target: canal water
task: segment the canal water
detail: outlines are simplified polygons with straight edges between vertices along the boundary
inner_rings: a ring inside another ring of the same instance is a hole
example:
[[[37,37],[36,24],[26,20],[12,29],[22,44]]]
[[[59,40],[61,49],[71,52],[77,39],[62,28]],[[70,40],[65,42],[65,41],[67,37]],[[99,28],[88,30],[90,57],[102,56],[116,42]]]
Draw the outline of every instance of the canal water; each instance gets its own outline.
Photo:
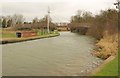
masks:
[[[92,50],[93,52],[94,46],[94,41],[95,41],[92,37],[80,35],[74,33],[68,32],[62,32],[61,31],[60,36],[50,38],[34,40],[30,41],[22,42],[17,43],[9,44],[2,45],[2,57],[3,61],[2,64],[2,70],[3,76],[79,76],[88,75],[89,72],[98,65],[102,62],[102,60],[96,57],[91,55]]]

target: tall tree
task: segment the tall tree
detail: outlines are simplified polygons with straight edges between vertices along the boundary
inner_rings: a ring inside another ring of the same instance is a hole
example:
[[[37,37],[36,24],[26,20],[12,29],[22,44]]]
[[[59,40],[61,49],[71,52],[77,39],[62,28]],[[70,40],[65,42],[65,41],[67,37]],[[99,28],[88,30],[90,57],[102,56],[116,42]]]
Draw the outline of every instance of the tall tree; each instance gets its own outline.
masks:
[[[36,17],[33,19],[33,23],[38,23],[39,21],[40,20]]]
[[[0,29],[2,26],[2,17],[0,15]]]
[[[11,27],[12,25],[12,19],[9,19],[7,22],[7,27]]]
[[[5,28],[7,25],[6,19],[4,18],[2,22],[2,28]]]
[[[24,15],[18,14],[14,14],[12,17],[12,23],[13,25],[17,24],[21,24],[24,23],[24,19],[25,20],[23,16]]]

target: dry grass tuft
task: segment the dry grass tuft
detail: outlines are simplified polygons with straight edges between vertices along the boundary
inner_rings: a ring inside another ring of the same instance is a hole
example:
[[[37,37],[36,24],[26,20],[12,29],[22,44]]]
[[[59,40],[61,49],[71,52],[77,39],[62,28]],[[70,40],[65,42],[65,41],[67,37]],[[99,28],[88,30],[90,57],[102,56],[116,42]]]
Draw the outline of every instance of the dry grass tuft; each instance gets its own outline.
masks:
[[[103,59],[107,59],[108,57],[112,55],[116,55],[118,51],[118,34],[113,34],[115,35],[106,36],[99,41],[96,45],[97,47],[97,52],[96,50],[95,55]]]

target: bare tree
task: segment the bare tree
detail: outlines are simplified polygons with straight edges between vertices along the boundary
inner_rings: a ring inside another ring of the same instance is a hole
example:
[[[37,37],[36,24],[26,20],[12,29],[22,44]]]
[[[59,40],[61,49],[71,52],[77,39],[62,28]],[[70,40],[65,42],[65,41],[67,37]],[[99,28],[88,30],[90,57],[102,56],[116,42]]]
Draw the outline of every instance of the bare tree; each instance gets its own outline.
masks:
[[[38,23],[39,21],[40,20],[36,17],[33,19],[33,23]]]
[[[14,14],[12,17],[12,23],[13,25],[18,24],[23,24],[25,19],[24,19],[23,15],[18,14]]]
[[[0,16],[0,29],[2,26],[2,16]]]
[[[7,27],[7,23],[6,18],[3,18],[2,24],[2,28],[6,28]]]

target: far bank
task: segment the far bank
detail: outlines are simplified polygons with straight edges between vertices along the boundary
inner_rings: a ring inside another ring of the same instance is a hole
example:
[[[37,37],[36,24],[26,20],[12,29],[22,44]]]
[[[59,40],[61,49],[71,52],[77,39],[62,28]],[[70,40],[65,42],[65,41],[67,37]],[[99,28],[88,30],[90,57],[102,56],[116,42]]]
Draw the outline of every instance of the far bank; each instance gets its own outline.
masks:
[[[34,31],[15,31],[11,30],[13,31],[8,30],[10,31],[6,30],[1,30],[0,36],[1,40],[0,38],[0,44],[4,44],[13,43],[27,41],[31,40],[40,39],[54,37],[61,35],[56,31],[52,31],[49,33],[48,33],[45,31],[38,31],[40,30]]]

